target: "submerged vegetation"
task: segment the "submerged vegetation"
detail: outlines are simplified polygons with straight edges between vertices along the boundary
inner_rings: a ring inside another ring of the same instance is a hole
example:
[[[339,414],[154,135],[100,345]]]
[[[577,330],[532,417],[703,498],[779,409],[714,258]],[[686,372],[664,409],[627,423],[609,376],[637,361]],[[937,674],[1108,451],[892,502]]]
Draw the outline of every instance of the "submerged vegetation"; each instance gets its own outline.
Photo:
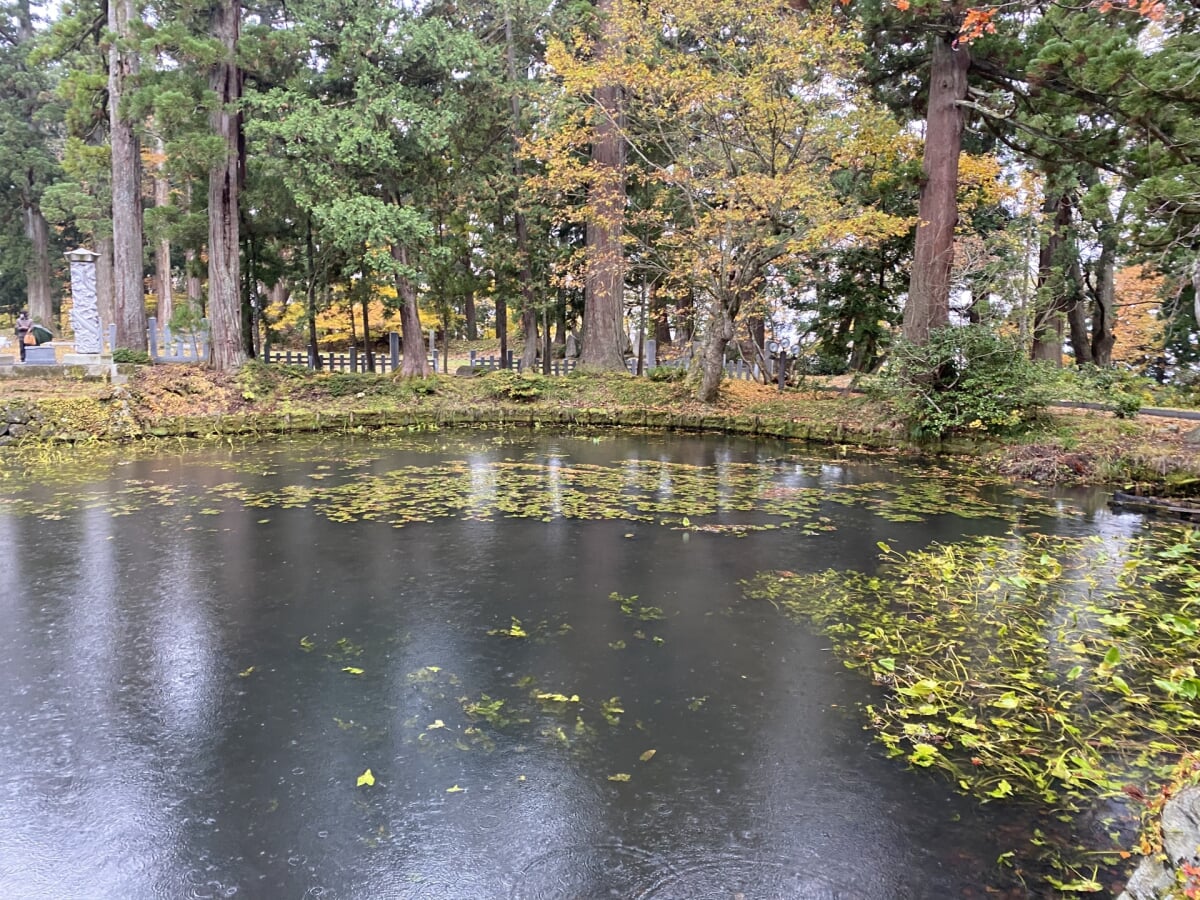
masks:
[[[885,690],[880,702],[867,708],[870,725],[891,755],[902,756],[914,766],[943,769],[960,789],[985,801],[1015,797],[1041,804],[1069,823],[1101,800],[1135,801],[1161,789],[1182,757],[1200,741],[1200,531],[1166,527],[1146,536],[1073,538],[1016,530],[1003,537],[981,537],[905,553],[882,544],[877,572],[764,573],[745,586],[747,598],[767,601],[824,631],[847,666],[866,673]],[[1130,834],[1114,823],[1107,846],[1090,848],[1106,863],[1117,864]],[[1063,877],[1058,889],[1088,890],[1094,879]],[[1086,853],[1065,870],[1074,871],[1089,858]]]

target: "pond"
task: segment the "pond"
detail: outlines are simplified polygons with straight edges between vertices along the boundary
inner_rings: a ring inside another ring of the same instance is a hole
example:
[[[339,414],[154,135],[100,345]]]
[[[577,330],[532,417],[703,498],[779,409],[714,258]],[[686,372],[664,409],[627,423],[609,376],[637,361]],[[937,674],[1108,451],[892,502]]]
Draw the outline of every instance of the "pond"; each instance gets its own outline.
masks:
[[[6,554],[0,601],[6,634],[0,652],[0,895],[7,898],[302,897],[361,898],[860,898],[1037,896],[1002,858],[1048,825],[1036,803],[982,803],[957,791],[952,780],[890,757],[865,727],[864,705],[880,703],[881,689],[841,662],[823,633],[743,595],[743,582],[764,571],[872,570],[881,541],[901,550],[1032,526],[1048,534],[1125,538],[1149,527],[1140,517],[1107,513],[1101,494],[1014,491],[985,477],[820,455],[792,445],[678,435],[453,431],[428,434],[305,439],[77,461],[65,453],[52,483],[40,475],[0,500],[0,538]]]

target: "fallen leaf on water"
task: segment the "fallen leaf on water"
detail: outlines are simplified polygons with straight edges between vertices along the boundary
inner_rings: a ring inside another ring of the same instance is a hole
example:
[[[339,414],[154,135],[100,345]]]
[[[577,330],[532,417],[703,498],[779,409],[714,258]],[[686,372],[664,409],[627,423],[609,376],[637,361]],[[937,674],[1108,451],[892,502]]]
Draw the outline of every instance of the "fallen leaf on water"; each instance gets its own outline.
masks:
[[[641,762],[647,762],[653,758],[656,753],[656,749],[650,749],[641,754],[639,758]]]
[[[346,666],[348,667],[343,667],[342,671],[348,673],[352,675],[360,675],[364,674],[364,670],[361,668],[350,666]]]
[[[375,783],[375,778],[370,768],[368,768],[357,779],[356,786],[373,786]]]
[[[456,784],[446,790],[447,793],[451,793],[464,792],[466,789]]]
[[[616,782],[629,782],[631,777],[628,773],[616,773],[618,774],[609,775],[608,780]]]
[[[438,719],[433,723],[426,727],[430,730],[434,729],[445,728],[446,726],[443,720]]]

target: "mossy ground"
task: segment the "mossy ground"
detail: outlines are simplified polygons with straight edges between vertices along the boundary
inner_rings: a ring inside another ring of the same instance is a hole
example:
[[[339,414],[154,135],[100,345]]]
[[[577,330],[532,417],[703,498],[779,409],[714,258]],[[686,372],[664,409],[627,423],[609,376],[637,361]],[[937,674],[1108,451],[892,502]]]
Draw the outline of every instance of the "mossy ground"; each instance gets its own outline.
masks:
[[[686,382],[659,382],[619,374],[552,377],[498,373],[472,378],[447,376],[411,380],[388,375],[310,372],[299,367],[249,365],[235,375],[188,366],[139,367],[126,386],[63,379],[10,379],[0,384],[0,406],[23,405],[42,409],[47,426],[24,435],[23,441],[99,439],[257,431],[462,422],[627,425],[721,431],[810,440],[841,445],[983,457],[1008,476],[1046,482],[1147,483],[1188,493],[1200,478],[1200,446],[1185,439],[1197,426],[1196,421],[1145,416],[1121,420],[1108,413],[1052,410],[1044,415],[1027,434],[1006,438],[965,436],[935,444],[910,444],[904,426],[884,402],[810,379],[803,388],[786,390],[744,381],[725,381],[716,404],[701,404]]]

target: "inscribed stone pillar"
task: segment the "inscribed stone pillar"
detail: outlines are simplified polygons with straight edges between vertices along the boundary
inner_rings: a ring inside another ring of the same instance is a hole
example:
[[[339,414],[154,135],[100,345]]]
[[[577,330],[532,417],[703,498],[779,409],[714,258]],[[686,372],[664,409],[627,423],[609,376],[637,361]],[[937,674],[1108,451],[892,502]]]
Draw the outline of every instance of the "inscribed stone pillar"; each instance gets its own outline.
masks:
[[[102,332],[97,300],[96,283],[96,261],[98,254],[84,248],[79,248],[65,255],[70,263],[71,288],[73,301],[71,316],[72,327],[75,333],[75,351],[79,354],[100,354],[102,350]]]

